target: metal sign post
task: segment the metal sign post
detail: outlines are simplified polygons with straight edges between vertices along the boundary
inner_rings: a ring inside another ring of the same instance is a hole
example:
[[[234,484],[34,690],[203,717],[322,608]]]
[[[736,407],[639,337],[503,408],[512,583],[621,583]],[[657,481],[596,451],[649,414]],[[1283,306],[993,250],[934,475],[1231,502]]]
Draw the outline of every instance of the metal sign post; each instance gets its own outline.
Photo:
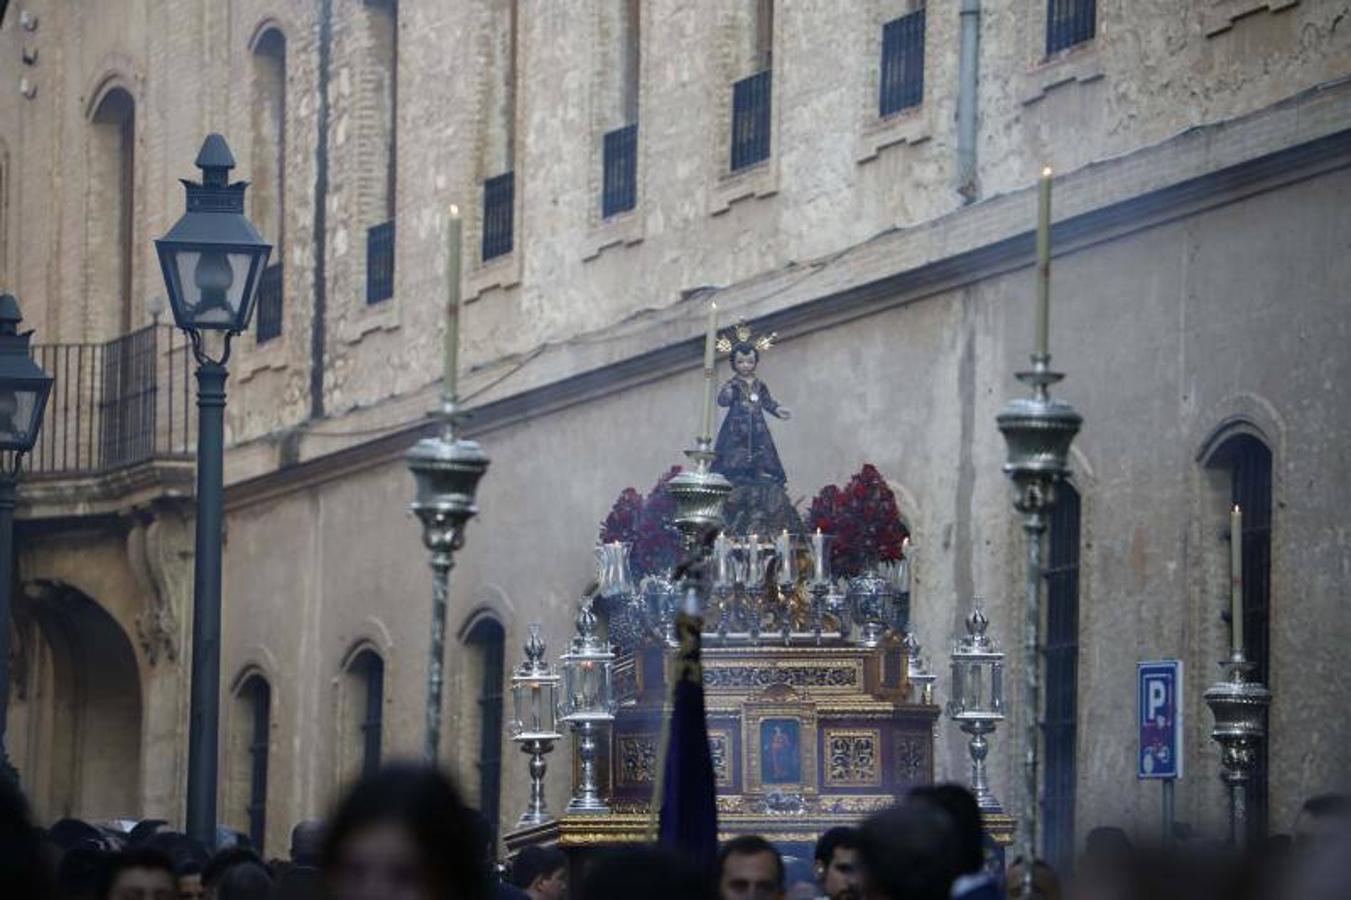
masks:
[[[1182,661],[1176,660],[1138,662],[1138,711],[1139,741],[1137,778],[1141,780],[1160,780],[1162,784],[1162,816],[1163,842],[1170,843],[1174,816],[1174,782],[1182,776],[1183,758],[1181,743],[1183,713],[1180,692],[1182,681]]]

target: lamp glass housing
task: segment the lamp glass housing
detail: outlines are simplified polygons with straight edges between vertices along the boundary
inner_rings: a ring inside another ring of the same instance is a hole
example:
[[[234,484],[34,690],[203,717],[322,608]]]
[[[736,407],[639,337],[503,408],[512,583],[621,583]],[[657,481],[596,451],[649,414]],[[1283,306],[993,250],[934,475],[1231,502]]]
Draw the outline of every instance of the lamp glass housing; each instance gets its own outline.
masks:
[[[566,721],[607,720],[613,717],[615,709],[613,689],[613,653],[608,651],[580,650],[575,648],[561,657],[564,687],[562,718]]]
[[[50,377],[36,378],[8,379],[0,372],[0,450],[26,452],[31,450],[38,435],[52,383]]]
[[[247,328],[260,275],[272,248],[265,244],[254,246],[180,242],[166,238],[156,243],[176,325],[185,330],[215,330],[241,332]]]
[[[558,739],[557,713],[559,685],[560,678],[556,675],[518,674],[512,678],[512,688],[514,715],[511,724],[512,738],[519,740]]]

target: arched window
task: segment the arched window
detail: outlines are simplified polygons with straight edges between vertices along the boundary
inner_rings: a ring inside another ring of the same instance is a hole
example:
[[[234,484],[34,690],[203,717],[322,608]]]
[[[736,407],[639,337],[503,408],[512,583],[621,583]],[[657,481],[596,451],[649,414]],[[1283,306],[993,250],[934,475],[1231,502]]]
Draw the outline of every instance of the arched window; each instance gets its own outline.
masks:
[[[1256,667],[1251,676],[1269,687],[1270,574],[1272,509],[1272,454],[1258,437],[1246,433],[1232,436],[1223,442],[1208,460],[1209,467],[1228,476],[1222,485],[1225,513],[1232,504],[1240,505],[1243,514],[1242,552],[1244,654]],[[1251,834],[1260,835],[1266,832],[1268,770],[1267,743],[1258,744],[1258,761],[1248,786],[1247,805]]]
[[[1077,721],[1077,669],[1079,616],[1080,496],[1070,485],[1064,483],[1057,491],[1059,499],[1050,516],[1048,559],[1044,574],[1047,584],[1047,623],[1045,649],[1045,781],[1044,792],[1045,850],[1047,859],[1057,866],[1069,863],[1074,852],[1075,756]]]
[[[397,155],[397,94],[398,0],[364,0],[361,11],[358,53],[364,57],[364,64],[356,70],[360,94],[358,102],[360,209],[367,226],[367,303],[376,303],[393,297]]]
[[[255,849],[263,853],[266,832],[266,812],[271,710],[271,690],[268,681],[260,674],[255,673],[246,678],[236,692],[238,733],[246,754],[238,761],[245,764],[248,788],[245,809],[249,837]]]
[[[495,619],[483,618],[476,623],[464,639],[478,670],[469,674],[478,682],[478,791],[479,809],[493,830],[495,835],[500,814],[501,750],[503,735],[503,701],[505,634],[502,625]]]
[[[350,690],[348,695],[350,727],[345,739],[350,741],[358,748],[359,772],[364,776],[374,773],[380,767],[382,747],[384,695],[384,661],[374,650],[366,649],[358,653],[346,668]]]
[[[285,211],[285,169],[287,42],[281,31],[274,27],[265,30],[254,43],[252,58],[253,67],[251,202],[252,219],[264,238],[273,245],[270,265],[262,272],[257,301],[257,340],[261,343],[279,336],[282,330]]]
[[[482,223],[481,257],[484,262],[510,253],[514,247],[515,127],[517,95],[518,11],[516,0],[498,0],[493,4],[490,26],[489,95],[483,165],[484,173]]]
[[[128,333],[136,322],[133,295],[135,101],[125,89],[114,86],[103,95],[93,113],[88,172],[86,231],[86,302],[91,305],[86,315],[99,333],[88,337],[105,338]]]

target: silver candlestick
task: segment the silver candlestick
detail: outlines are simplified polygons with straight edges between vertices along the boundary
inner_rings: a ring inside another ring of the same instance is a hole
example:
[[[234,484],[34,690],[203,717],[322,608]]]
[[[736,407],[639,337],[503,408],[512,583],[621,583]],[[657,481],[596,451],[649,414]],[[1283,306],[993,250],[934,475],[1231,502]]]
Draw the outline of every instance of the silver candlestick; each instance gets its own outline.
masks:
[[[1033,370],[1018,373],[1018,379],[1032,388],[1032,396],[1010,400],[996,418],[1007,443],[1007,460],[1003,469],[1015,486],[1013,506],[1022,516],[1026,542],[1025,612],[1023,657],[1024,693],[1021,715],[1024,746],[1024,794],[1019,826],[1020,853],[1025,860],[1036,860],[1038,805],[1037,749],[1040,712],[1039,664],[1042,566],[1042,540],[1047,529],[1049,513],[1056,501],[1056,487],[1068,474],[1068,451],[1083,422],[1082,418],[1069,404],[1049,398],[1049,387],[1064,376],[1049,369],[1050,355],[1043,353],[1032,355]],[[1031,896],[1032,865],[1025,865],[1024,896]]]
[[[454,438],[454,424],[457,413],[453,399],[446,397],[439,415],[440,434],[419,440],[405,457],[416,483],[416,496],[411,508],[421,521],[425,546],[430,550],[433,573],[433,602],[425,722],[424,754],[429,763],[438,760],[441,725],[445,624],[449,579],[454,553],[463,545],[465,525],[478,511],[475,501],[476,486],[489,465],[489,458],[475,441]]]
[[[1246,802],[1246,790],[1258,762],[1258,751],[1265,738],[1267,713],[1271,700],[1271,692],[1261,684],[1250,679],[1255,664],[1247,660],[1242,649],[1238,647],[1221,666],[1228,670],[1228,677],[1210,687],[1203,696],[1215,719],[1211,737],[1222,747],[1221,778],[1228,788],[1230,797],[1230,840],[1238,847],[1244,847],[1250,838]]]

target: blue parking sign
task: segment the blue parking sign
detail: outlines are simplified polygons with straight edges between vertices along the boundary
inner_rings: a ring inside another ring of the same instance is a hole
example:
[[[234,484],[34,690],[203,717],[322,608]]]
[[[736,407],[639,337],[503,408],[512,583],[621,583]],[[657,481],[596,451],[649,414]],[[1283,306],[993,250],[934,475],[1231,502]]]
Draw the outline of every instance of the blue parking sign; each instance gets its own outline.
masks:
[[[1138,662],[1138,720],[1139,728],[1138,779],[1176,779],[1182,776],[1182,707],[1180,693],[1183,663],[1179,660]]]

